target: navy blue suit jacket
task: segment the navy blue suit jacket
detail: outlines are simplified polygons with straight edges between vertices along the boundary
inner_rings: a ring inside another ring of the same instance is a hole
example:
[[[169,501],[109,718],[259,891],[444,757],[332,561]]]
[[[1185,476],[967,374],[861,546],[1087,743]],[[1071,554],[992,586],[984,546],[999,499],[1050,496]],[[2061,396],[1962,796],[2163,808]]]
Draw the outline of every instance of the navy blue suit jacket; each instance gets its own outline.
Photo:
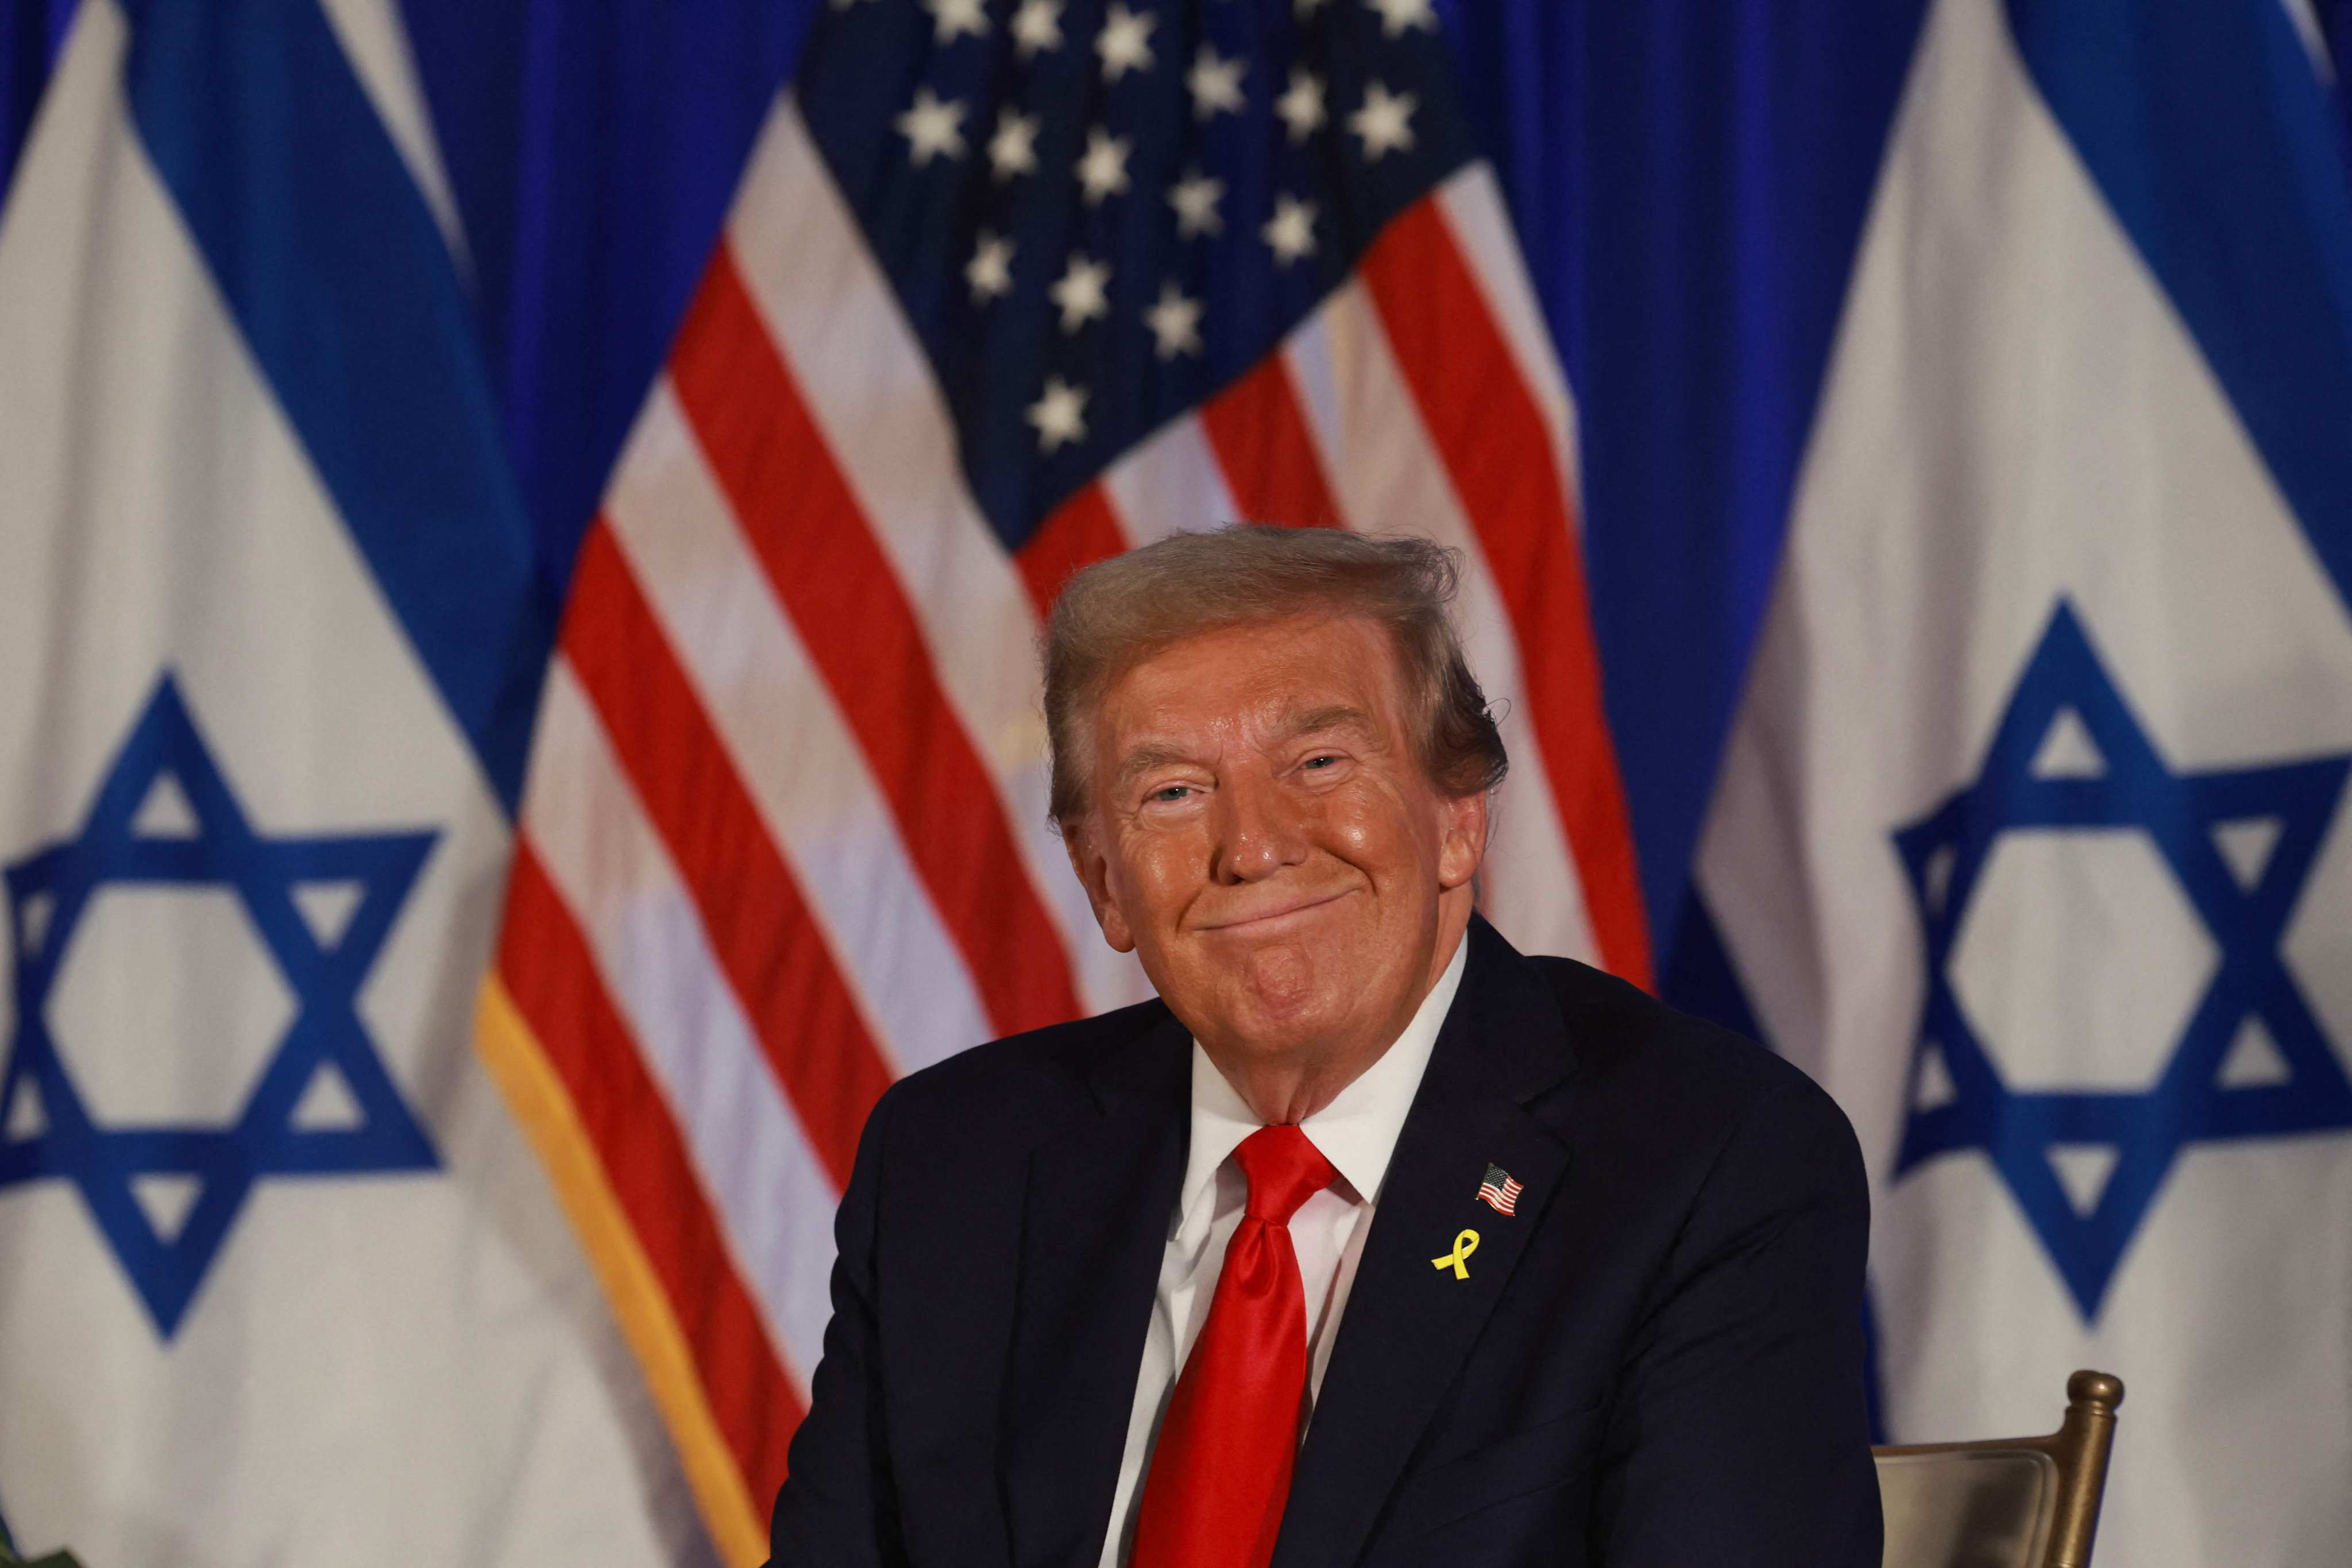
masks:
[[[1869,1212],[1852,1130],[1831,1100],[1791,1065],[1581,964],[1519,953],[1475,920],[1466,972],[1397,1144],[1297,1468],[1275,1568],[1432,1563],[1879,1568],[1881,1526],[1863,1394],[1862,1290]],[[1096,1568],[1106,1531],[1163,1247],[1185,1163],[1190,1119],[1190,1034],[1157,1002],[981,1047],[899,1082],[872,1114],[839,1215],[833,1320],[772,1523],[774,1567]],[[1489,1162],[1525,1185],[1507,1218],[1474,1196]],[[1465,1279],[1432,1264],[1465,1228],[1480,1235]]]

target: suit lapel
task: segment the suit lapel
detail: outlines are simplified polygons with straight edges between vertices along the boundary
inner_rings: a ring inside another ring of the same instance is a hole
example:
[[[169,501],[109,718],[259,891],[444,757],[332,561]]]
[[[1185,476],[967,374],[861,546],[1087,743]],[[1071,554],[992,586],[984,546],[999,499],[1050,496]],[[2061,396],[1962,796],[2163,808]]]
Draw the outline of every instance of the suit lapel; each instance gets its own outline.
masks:
[[[1038,1148],[1029,1172],[1003,1439],[1005,1503],[1015,1563],[1092,1565],[1098,1557],[1107,1527],[1169,1225],[1181,1190],[1189,1131],[1191,1037],[1165,1012],[1144,1034],[1085,1068],[1097,1112]]]
[[[1274,1561],[1275,1568],[1334,1568],[1354,1561],[1424,1429],[1507,1284],[1569,1161],[1569,1149],[1521,1107],[1567,1075],[1565,1029],[1548,987],[1484,920],[1473,920],[1468,967],[1391,1158],[1293,1484]],[[1513,1216],[1501,1215],[1475,1197],[1490,1160],[1524,1184]],[[1454,1251],[1465,1229],[1478,1236],[1459,1276],[1432,1260]]]

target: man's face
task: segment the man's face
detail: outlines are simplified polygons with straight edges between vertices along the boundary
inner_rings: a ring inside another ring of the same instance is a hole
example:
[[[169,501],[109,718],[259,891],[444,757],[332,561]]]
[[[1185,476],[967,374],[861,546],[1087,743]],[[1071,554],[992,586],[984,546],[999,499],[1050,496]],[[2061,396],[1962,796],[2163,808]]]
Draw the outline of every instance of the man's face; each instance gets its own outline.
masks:
[[[1486,835],[1486,796],[1447,797],[1423,775],[1392,642],[1382,627],[1356,617],[1315,616],[1204,634],[1168,648],[1125,674],[1108,689],[1095,715],[1093,806],[1069,846],[1107,939],[1119,951],[1136,951],[1160,994],[1204,1044],[1268,1061],[1321,1050],[1385,1049],[1438,973],[1440,931],[1460,929]]]

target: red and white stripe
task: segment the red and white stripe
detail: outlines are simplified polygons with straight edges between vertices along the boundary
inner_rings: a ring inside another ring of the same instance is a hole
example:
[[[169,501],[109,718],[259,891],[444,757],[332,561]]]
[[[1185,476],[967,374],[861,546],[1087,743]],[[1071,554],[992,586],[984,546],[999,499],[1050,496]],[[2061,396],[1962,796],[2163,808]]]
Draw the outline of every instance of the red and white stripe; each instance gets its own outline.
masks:
[[[1071,571],[1141,542],[1240,518],[1426,534],[1463,552],[1462,626],[1514,755],[1484,894],[1488,913],[1521,946],[1587,958],[1645,981],[1647,962],[1622,802],[1602,715],[1576,526],[1571,408],[1486,171],[1468,170],[1393,222],[1352,279],[1253,373],[1145,441],[1066,503],[1018,555],[1006,553],[963,486],[954,430],[918,342],[787,97],[767,124],[722,238],[583,551],[532,763],[499,968],[521,1016],[558,1069],[635,1227],[668,1226],[649,1252],[751,1489],[772,1487],[824,1326],[831,1219],[866,1111],[891,1078],[985,1038],[1147,994],[1139,968],[1104,946],[1050,826],[1034,654],[1041,615]]]

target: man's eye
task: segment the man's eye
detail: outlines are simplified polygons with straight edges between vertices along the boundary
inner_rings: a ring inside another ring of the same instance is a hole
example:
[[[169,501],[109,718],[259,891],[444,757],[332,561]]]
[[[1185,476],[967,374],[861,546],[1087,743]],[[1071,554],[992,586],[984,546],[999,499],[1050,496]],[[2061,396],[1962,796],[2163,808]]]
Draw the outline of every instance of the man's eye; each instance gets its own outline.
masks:
[[[1173,803],[1180,801],[1191,793],[1190,786],[1180,784],[1171,784],[1153,791],[1150,799],[1165,803]]]
[[[1317,769],[1336,765],[1339,760],[1336,756],[1328,754],[1318,754],[1306,760],[1302,766],[1311,769]]]

